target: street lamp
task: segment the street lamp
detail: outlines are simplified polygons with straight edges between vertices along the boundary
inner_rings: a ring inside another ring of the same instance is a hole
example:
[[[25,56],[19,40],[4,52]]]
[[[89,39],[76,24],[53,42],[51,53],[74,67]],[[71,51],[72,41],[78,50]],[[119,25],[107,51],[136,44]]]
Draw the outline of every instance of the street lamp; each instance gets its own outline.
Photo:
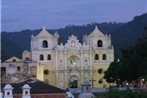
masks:
[[[126,85],[128,91],[129,89],[129,83],[127,81]]]
[[[141,81],[141,88],[143,88],[144,84],[144,78],[142,78]]]
[[[73,62],[73,66],[74,65],[77,63]]]

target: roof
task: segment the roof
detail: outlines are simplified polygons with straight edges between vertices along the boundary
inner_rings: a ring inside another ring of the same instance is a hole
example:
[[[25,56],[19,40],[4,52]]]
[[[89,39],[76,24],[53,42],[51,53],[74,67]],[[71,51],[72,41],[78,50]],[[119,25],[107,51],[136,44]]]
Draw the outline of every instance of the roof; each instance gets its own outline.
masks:
[[[47,28],[43,27],[40,33],[35,36],[39,37],[54,37],[45,29]]]
[[[89,36],[90,37],[97,37],[104,36],[104,34],[99,30],[97,26],[95,26],[95,28]]]
[[[14,59],[17,61],[15,62],[22,61],[20,58],[14,56],[4,61],[5,62],[13,62]]]
[[[13,87],[9,84],[5,84],[7,85],[3,88],[6,89],[13,89]]]
[[[87,81],[86,81],[81,85],[84,86],[90,86],[91,84]]]
[[[13,93],[16,94],[22,94],[22,86],[23,88],[24,84],[28,84],[31,88],[30,92],[32,93],[30,94],[42,94],[47,93],[45,94],[50,93],[65,93],[65,90],[63,90],[54,86],[48,84],[42,81],[35,79],[29,79],[20,83],[10,83],[14,89],[13,88]],[[2,84],[1,87],[2,91],[3,89],[6,84]]]

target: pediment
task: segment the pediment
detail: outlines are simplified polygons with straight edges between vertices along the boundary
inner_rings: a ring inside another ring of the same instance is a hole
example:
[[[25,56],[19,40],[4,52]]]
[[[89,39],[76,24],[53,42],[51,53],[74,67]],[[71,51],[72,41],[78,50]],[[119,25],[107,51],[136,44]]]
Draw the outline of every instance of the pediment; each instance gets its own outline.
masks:
[[[76,36],[72,35],[71,35],[68,40],[66,44],[65,45],[66,47],[71,48],[80,48],[81,47],[81,43],[79,41]]]

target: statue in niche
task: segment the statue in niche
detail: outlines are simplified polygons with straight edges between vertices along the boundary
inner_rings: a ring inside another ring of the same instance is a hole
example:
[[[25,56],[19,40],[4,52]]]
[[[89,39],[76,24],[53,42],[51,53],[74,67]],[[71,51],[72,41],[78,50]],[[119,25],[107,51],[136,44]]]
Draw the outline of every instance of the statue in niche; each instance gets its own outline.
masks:
[[[75,47],[75,41],[73,39],[71,42],[71,47]]]
[[[72,57],[71,60],[71,64],[74,65],[76,64],[76,60],[75,57]]]

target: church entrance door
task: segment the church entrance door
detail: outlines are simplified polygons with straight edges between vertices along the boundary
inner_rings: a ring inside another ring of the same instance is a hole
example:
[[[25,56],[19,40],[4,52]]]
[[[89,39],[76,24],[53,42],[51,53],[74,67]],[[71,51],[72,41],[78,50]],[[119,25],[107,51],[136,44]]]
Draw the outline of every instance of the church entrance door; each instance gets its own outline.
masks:
[[[69,87],[72,88],[78,88],[78,77],[76,76],[71,76],[69,83]]]

